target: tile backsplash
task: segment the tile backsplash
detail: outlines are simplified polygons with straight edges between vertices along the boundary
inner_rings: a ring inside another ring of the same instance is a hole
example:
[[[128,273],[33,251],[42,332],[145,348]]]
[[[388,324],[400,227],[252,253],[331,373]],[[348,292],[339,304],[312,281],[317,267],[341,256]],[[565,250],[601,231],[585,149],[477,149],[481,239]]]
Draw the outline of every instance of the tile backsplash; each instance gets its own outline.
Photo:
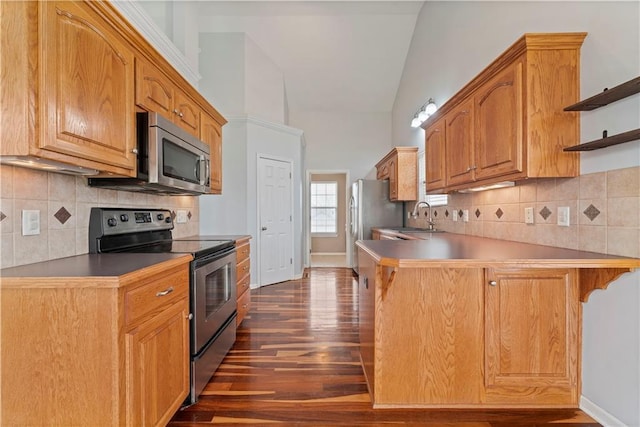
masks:
[[[15,266],[81,254],[88,253],[88,228],[90,209],[94,207],[130,207],[170,209],[175,214],[178,209],[187,211],[187,222],[182,224],[174,224],[173,237],[182,237],[199,234],[199,198],[194,196],[167,196],[101,189],[88,186],[86,178],[10,166],[0,165],[0,268]],[[22,236],[22,210],[38,210],[40,214],[40,234]]]
[[[552,178],[523,181],[512,187],[475,193],[455,193],[451,195],[449,205],[432,208],[432,215],[437,228],[450,232],[553,246],[632,257],[640,257],[640,166],[584,175],[574,178]],[[428,209],[420,208],[420,218],[407,220],[410,226],[426,227]],[[562,207],[569,207],[569,226],[558,226],[558,210]],[[534,224],[525,224],[525,209],[531,207],[534,212]],[[468,223],[462,220],[463,211],[468,211]],[[458,213],[458,219],[454,221],[454,213]],[[413,208],[413,204],[408,204],[407,208]]]

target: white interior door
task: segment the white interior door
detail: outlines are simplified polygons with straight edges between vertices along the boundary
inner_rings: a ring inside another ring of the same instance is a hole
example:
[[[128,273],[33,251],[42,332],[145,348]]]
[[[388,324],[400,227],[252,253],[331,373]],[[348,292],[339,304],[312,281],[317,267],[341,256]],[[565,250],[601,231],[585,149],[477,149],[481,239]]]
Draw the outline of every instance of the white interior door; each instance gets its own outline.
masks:
[[[260,243],[260,285],[265,285],[293,279],[293,226],[291,162],[261,157],[258,160],[259,221]]]

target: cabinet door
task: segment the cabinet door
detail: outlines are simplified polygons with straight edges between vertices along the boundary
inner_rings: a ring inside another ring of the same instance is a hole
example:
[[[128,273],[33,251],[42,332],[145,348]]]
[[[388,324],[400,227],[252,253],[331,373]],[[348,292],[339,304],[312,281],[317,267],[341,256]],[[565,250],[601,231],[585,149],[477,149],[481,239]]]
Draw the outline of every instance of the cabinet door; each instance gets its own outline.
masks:
[[[40,148],[131,170],[134,175],[136,158],[132,151],[135,144],[134,61],[133,51],[109,25],[86,4],[78,2],[42,2],[40,22],[43,30],[39,34],[42,55],[39,63],[41,96],[43,101],[41,110],[42,136],[39,141]]]
[[[174,92],[172,84],[158,68],[144,60],[140,59],[136,59],[136,104],[147,110],[159,113],[165,117],[169,118],[173,117]]]
[[[195,102],[179,90],[176,90],[175,97],[176,102],[174,105],[174,122],[186,131],[199,138],[200,136],[200,109]]]
[[[374,402],[375,384],[374,372],[375,364],[374,338],[375,330],[375,299],[376,277],[376,265],[374,260],[368,253],[357,247],[358,252],[359,284],[359,330],[360,352],[364,373],[372,399]]]
[[[488,268],[485,289],[486,304],[485,309],[485,387],[487,403],[526,403],[534,400],[540,404],[578,404],[579,380],[577,376],[579,361],[579,329],[581,314],[576,271],[567,269],[503,270]]]
[[[398,188],[399,184],[398,177],[397,157],[393,157],[388,161],[387,165],[389,176],[388,174],[389,184],[389,199],[392,201],[398,201]]]
[[[474,111],[476,128],[475,143],[476,168],[475,173],[476,180],[523,171],[523,65],[522,61],[517,61],[479,88],[474,98]]]
[[[425,160],[426,186],[427,192],[444,188],[446,184],[445,169],[445,123],[444,119],[440,119],[427,128],[425,132]]]
[[[127,365],[127,425],[136,426],[148,426],[165,425],[179,408],[189,393],[189,348],[188,299],[182,299],[177,303],[165,309],[126,334]]]
[[[453,185],[466,183],[474,181],[474,174],[475,164],[474,157],[473,117],[473,100],[468,100],[454,109],[445,116],[446,132],[447,185]]]
[[[222,143],[221,126],[211,117],[208,114],[202,113],[201,130],[200,138],[204,142],[209,144],[210,148],[210,157],[211,161],[210,168],[210,185],[212,194],[222,194]]]

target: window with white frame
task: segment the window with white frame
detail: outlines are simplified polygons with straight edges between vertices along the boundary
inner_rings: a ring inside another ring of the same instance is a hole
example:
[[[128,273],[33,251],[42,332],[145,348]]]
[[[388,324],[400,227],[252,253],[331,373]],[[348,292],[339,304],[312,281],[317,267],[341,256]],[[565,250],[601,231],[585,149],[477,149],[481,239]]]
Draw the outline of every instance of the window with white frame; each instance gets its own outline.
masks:
[[[425,201],[433,207],[438,206],[443,206],[449,204],[448,195],[444,194],[438,194],[428,195],[426,191],[426,179],[425,181],[426,173],[426,169],[425,151],[418,152],[418,162],[419,166],[418,175],[419,201]]]
[[[337,229],[338,190],[338,183],[334,181],[317,181],[311,183],[310,196],[311,218],[311,233],[317,235],[337,235]]]

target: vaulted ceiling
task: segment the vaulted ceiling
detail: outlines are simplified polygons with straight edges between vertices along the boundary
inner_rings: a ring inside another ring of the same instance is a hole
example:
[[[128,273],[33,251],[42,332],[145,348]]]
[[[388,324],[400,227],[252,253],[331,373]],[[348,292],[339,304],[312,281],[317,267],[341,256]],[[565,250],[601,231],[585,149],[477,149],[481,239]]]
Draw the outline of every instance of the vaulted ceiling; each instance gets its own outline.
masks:
[[[391,112],[418,14],[424,1],[202,1],[197,3],[200,32],[245,32],[283,72],[290,111],[371,112]]]

